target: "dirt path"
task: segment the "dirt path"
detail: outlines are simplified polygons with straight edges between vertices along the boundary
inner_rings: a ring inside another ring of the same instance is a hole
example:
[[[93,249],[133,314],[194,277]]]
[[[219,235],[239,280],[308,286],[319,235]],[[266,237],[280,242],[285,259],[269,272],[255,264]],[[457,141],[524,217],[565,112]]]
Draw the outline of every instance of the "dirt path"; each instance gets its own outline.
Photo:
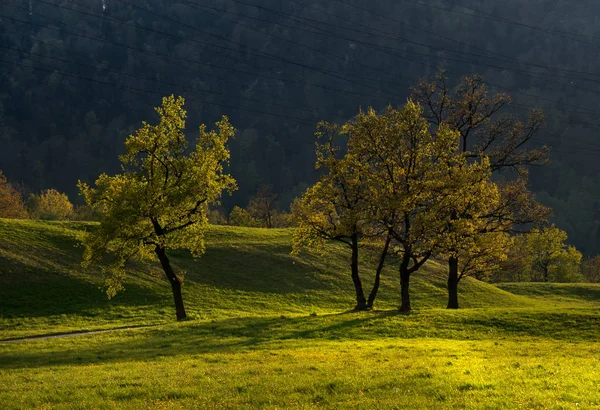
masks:
[[[8,339],[4,340],[0,340],[0,344],[14,343],[39,340],[52,339],[80,336],[113,332],[120,331],[132,330],[150,327],[158,325],[142,325],[140,326],[122,327],[118,328],[106,329],[101,330],[81,331],[48,335],[31,336],[27,337]]]

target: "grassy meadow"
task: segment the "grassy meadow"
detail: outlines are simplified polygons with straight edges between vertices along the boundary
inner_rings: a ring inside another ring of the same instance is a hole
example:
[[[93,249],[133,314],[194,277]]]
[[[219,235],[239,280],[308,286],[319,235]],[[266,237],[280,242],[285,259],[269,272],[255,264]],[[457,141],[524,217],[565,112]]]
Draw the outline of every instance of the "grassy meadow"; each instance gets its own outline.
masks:
[[[291,230],[212,227],[207,236],[207,253],[196,261],[183,252],[172,255],[175,269],[185,272],[184,299],[190,320],[175,323],[171,291],[157,263],[139,263],[131,267],[125,290],[110,301],[103,292],[100,272],[80,268],[81,249],[77,244],[77,232],[90,224],[85,223],[0,220],[0,408],[132,408],[420,408],[453,409],[457,408],[600,409],[600,286],[584,284],[503,284],[498,287],[467,278],[460,285],[461,310],[447,311],[444,268],[433,261],[415,276],[411,286],[414,313],[398,314],[399,288],[396,269],[386,268],[375,311],[353,313],[353,289],[344,247],[329,245],[323,255],[290,256]],[[370,291],[375,262],[365,253],[361,265],[365,290]],[[18,340],[28,337],[103,330],[111,331],[70,337]]]

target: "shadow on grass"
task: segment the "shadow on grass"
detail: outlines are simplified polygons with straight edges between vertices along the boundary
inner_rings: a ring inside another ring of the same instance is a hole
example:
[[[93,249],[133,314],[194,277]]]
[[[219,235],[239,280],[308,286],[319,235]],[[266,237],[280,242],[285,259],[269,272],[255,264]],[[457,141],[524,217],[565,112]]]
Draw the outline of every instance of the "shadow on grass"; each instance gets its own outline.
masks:
[[[169,293],[161,294],[151,289],[132,283],[126,284],[126,290],[110,300],[102,288],[98,285],[82,279],[50,272],[40,272],[40,274],[51,276],[50,280],[40,282],[24,283],[18,286],[0,286],[0,315],[6,318],[15,317],[43,317],[66,314],[73,314],[84,315],[88,312],[104,308],[119,306],[128,307],[143,305],[170,305]]]
[[[289,254],[291,248],[287,246],[265,245],[253,245],[251,249],[245,247],[238,249],[213,247],[209,248],[201,258],[193,260],[181,252],[173,253],[175,264],[187,271],[187,279],[202,284],[226,289],[265,293],[303,293],[315,290],[323,291],[334,287],[336,282],[331,279],[340,276],[316,267],[318,262],[323,263],[314,257],[292,258]],[[347,279],[342,274],[342,280]]]
[[[600,316],[580,312],[556,313],[524,312],[520,310],[508,312],[502,317],[495,317],[493,312],[475,311],[451,312],[441,311],[417,312],[407,315],[392,311],[380,311],[361,313],[347,313],[313,317],[254,317],[227,319],[208,322],[187,322],[163,328],[157,328],[93,336],[79,336],[76,342],[66,343],[58,340],[22,343],[43,343],[38,348],[22,346],[20,350],[4,351],[0,358],[0,368],[41,367],[55,365],[86,365],[96,363],[104,363],[158,360],[163,357],[187,356],[201,360],[208,359],[203,355],[241,353],[247,351],[267,348],[276,350],[281,342],[298,341],[301,348],[303,341],[319,341],[380,340],[384,338],[437,338],[461,340],[492,340],[522,338],[597,342],[597,336],[600,332]]]
[[[555,298],[560,297],[573,298],[579,300],[591,301],[600,303],[600,284],[569,284],[547,283],[519,283],[515,284],[511,283],[501,283],[497,285],[499,288],[515,294],[527,296]]]

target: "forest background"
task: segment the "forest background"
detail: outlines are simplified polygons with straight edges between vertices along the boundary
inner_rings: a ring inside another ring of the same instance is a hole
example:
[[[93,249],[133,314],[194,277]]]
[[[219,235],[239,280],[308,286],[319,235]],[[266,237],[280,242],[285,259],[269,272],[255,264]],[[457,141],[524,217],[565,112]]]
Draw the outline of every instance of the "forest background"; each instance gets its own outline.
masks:
[[[547,123],[531,144],[551,146],[550,165],[530,171],[530,181],[539,201],[554,209],[553,223],[569,233],[569,242],[589,256],[600,253],[600,206],[599,183],[596,101],[600,88],[598,51],[600,4],[590,1],[460,1],[382,1],[365,4],[356,0],[341,1],[282,0],[187,0],[130,2],[126,0],[8,0],[0,10],[0,167],[9,180],[30,193],[54,187],[77,202],[77,179],[92,181],[100,172],[116,173],[124,139],[145,120],[149,120],[161,97],[173,93],[184,95],[190,124],[213,123],[225,112],[238,131],[231,143],[231,172],[241,188],[222,202],[227,214],[235,205],[246,206],[262,184],[272,185],[282,211],[316,179],[314,148],[316,123],[321,120],[344,122],[363,107],[383,108],[387,105],[402,106],[419,78],[430,77],[443,67],[453,85],[465,74],[482,73],[493,92],[508,92],[514,98],[510,110],[523,116],[534,106],[543,109]],[[198,130],[186,130],[192,138]]]

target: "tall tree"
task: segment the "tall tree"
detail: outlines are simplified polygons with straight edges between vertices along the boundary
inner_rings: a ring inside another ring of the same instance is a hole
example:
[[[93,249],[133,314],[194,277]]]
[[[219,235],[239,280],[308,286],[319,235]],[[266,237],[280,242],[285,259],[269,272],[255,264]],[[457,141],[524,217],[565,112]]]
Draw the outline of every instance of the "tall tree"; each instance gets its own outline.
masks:
[[[154,125],[144,122],[142,127],[127,138],[125,145],[126,153],[120,157],[123,172],[114,176],[100,175],[93,189],[80,181],[79,188],[87,203],[99,210],[101,217],[100,225],[85,235],[83,241],[85,247],[84,264],[101,263],[106,252],[114,254],[114,262],[107,267],[113,274],[107,281],[109,297],[122,288],[125,263],[133,257],[157,257],[171,286],[178,320],[186,318],[181,289],[182,280],[174,271],[167,254],[169,249],[189,249],[194,257],[204,253],[204,233],[208,223],[206,214],[208,205],[217,203],[224,190],[231,192],[236,188],[235,179],[222,171],[230,156],[226,144],[234,134],[234,129],[225,115],[216,125],[218,130],[207,131],[205,125],[201,125],[194,150],[186,154],[187,143],[184,134],[186,114],[183,97],[163,97],[162,106],[155,108],[160,118],[158,124]]]
[[[586,281],[593,283],[600,283],[600,255],[595,256],[590,258],[585,259],[582,264],[582,273]]]
[[[327,171],[318,181],[303,194],[302,198],[294,202],[292,210],[298,222],[293,239],[293,247],[296,252],[303,248],[323,249],[324,241],[337,241],[349,246],[351,253],[350,259],[351,275],[355,291],[356,301],[355,310],[364,310],[368,308],[359,271],[359,250],[361,240],[368,223],[365,212],[369,189],[366,185],[361,166],[349,152],[344,153],[340,147],[336,145],[336,139],[342,131],[342,127],[337,124],[322,122],[318,126],[316,134],[321,142],[317,143],[317,157],[316,168]]]
[[[345,126],[349,136],[349,152],[354,152],[368,177],[370,212],[369,218],[377,221],[390,235],[394,252],[398,255],[401,290],[401,311],[411,311],[409,280],[443,243],[449,221],[448,216],[451,205],[456,201],[470,201],[474,189],[467,189],[472,185],[469,176],[477,174],[474,167],[465,163],[465,157],[455,155],[458,145],[457,132],[441,124],[434,135],[430,130],[428,122],[422,117],[423,111],[419,104],[410,101],[400,109],[388,108],[379,115],[372,108],[360,114]],[[462,166],[458,166],[457,161],[463,161]]]
[[[547,163],[547,147],[532,148],[528,146],[533,136],[539,131],[543,124],[543,114],[533,109],[526,124],[513,115],[503,114],[502,110],[510,104],[510,97],[503,93],[491,95],[481,75],[465,76],[454,90],[450,86],[444,72],[440,70],[431,81],[423,80],[413,89],[413,98],[425,107],[424,117],[435,127],[439,127],[443,124],[458,132],[459,141],[457,155],[462,155],[470,161],[476,161],[483,156],[489,159],[489,168],[491,172],[514,169],[522,182],[526,177],[526,171],[528,167]],[[460,279],[459,269],[461,249],[469,249],[469,242],[473,239],[473,235],[484,234],[490,231],[489,224],[484,221],[473,222],[483,227],[479,230],[464,231],[462,240],[457,240],[455,249],[448,249],[448,308],[454,309],[458,308],[458,283]],[[501,197],[495,214],[502,213],[504,218],[514,221],[519,218],[504,213],[509,204],[501,200],[512,201],[519,197],[530,202],[530,197],[522,195],[510,197]],[[535,211],[523,219],[527,222],[541,222],[545,217],[538,206]],[[462,213],[459,204],[451,212],[451,218],[468,218],[470,213]],[[492,230],[510,229],[512,225],[506,221],[501,221]],[[524,209],[529,202],[516,205]],[[491,218],[497,222],[498,218]]]

